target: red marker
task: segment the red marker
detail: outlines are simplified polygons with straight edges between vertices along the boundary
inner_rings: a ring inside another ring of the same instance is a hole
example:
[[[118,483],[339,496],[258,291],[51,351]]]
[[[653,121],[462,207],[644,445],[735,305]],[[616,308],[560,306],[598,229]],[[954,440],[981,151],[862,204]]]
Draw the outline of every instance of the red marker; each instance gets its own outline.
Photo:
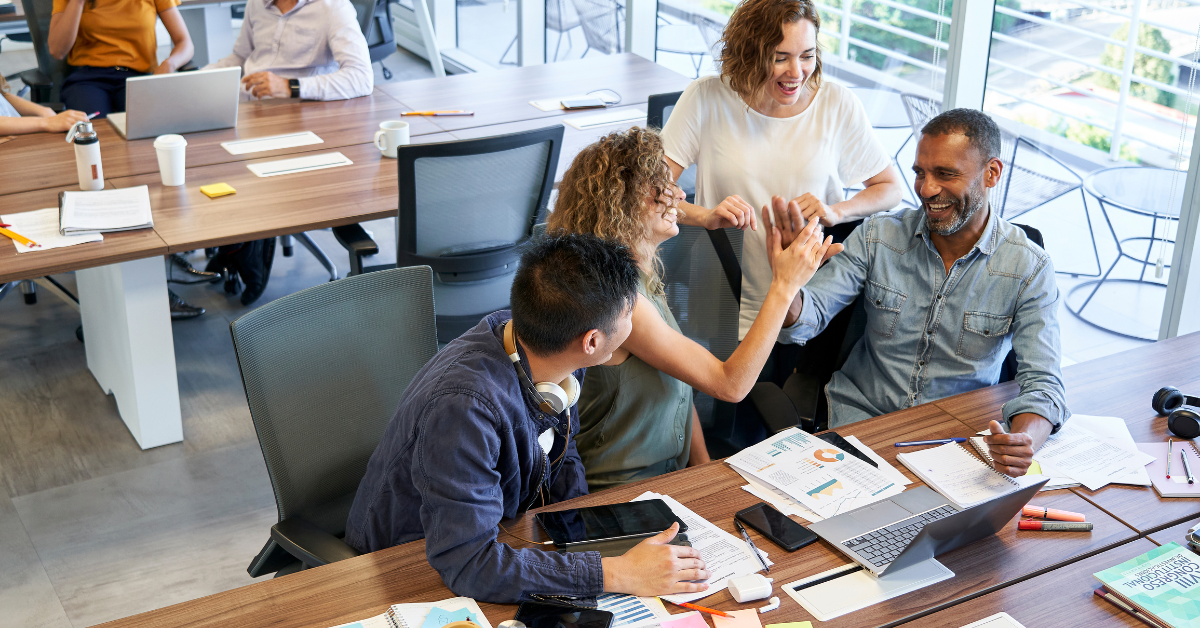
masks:
[[[1084,522],[1058,522],[1035,520],[1022,520],[1018,522],[1018,530],[1057,531],[1089,531],[1093,529],[1093,524]]]

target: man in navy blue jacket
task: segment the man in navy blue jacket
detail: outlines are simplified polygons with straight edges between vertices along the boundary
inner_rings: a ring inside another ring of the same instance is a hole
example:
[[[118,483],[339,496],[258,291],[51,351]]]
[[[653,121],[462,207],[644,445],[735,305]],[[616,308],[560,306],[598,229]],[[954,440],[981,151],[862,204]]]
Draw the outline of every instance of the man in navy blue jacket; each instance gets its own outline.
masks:
[[[653,595],[704,590],[709,573],[695,548],[669,545],[678,525],[648,539],[620,557],[601,558],[597,552],[562,554],[534,549],[517,550],[497,540],[499,522],[535,507],[587,494],[584,472],[574,439],[579,426],[578,411],[571,398],[558,413],[545,403],[539,382],[559,383],[560,392],[572,397],[571,377],[582,380],[586,367],[605,363],[630,334],[638,277],[636,262],[626,248],[585,234],[544,238],[524,253],[512,287],[511,310],[495,312],[439,352],[413,379],[370,462],[347,521],[346,543],[366,553],[425,537],[427,558],[453,592],[487,602],[511,603],[553,596],[584,600],[605,592]],[[506,349],[506,330],[518,358],[515,362]]]

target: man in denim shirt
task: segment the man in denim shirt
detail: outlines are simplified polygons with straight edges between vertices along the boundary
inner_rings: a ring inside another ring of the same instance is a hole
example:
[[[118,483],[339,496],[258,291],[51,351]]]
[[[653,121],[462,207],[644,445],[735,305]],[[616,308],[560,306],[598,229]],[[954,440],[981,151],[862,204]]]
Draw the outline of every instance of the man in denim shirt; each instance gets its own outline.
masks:
[[[1016,353],[1020,394],[1002,407],[1006,426],[994,421],[987,440],[999,471],[1015,476],[1024,475],[1038,447],[1069,418],[1060,371],[1059,294],[1049,254],[1028,240],[1024,232],[996,215],[987,204],[987,189],[995,186],[1002,174],[999,130],[988,116],[976,110],[955,109],[936,116],[923,128],[914,165],[915,190],[924,202],[920,210],[899,210],[870,217],[845,241],[845,250],[820,269],[793,303],[779,341],[802,344],[824,329],[832,318],[862,294],[868,315],[867,330],[826,388],[831,428],[994,384],[1010,346]],[[787,243],[802,221],[794,208],[785,208],[781,198],[774,202],[775,218]]]
[[[587,486],[574,439],[580,425],[568,378],[582,379],[586,367],[606,362],[630,334],[639,278],[636,263],[627,248],[586,234],[543,238],[523,255],[511,292],[512,311],[495,312],[441,350],[413,379],[368,466],[347,519],[345,542],[360,551],[369,552],[425,538],[427,559],[454,593],[494,603],[514,603],[549,596],[582,600],[607,592],[653,595],[704,590],[708,585],[692,582],[710,577],[697,550],[668,544],[678,530],[677,524],[617,557],[601,558],[598,552],[565,553],[513,547],[498,541],[498,523],[534,507],[587,494]],[[532,382],[561,382],[559,408],[542,402],[548,397]],[[513,334],[515,363],[506,350],[506,330]],[[518,367],[528,375],[525,382],[518,376]]]

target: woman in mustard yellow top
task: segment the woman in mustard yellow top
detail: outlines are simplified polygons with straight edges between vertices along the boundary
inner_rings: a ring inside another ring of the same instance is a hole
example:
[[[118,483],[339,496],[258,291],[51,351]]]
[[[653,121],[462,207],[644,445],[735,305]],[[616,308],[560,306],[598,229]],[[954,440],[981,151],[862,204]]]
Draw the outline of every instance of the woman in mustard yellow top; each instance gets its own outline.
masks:
[[[190,60],[194,51],[185,23],[177,8],[181,0],[54,0],[48,42],[49,52],[58,59],[65,59],[74,69],[64,81],[61,94],[65,108],[98,113],[104,118],[108,113],[125,111],[125,79],[136,76],[174,72]],[[173,42],[173,48],[168,58],[161,63],[157,61],[155,26],[158,17],[162,20]]]

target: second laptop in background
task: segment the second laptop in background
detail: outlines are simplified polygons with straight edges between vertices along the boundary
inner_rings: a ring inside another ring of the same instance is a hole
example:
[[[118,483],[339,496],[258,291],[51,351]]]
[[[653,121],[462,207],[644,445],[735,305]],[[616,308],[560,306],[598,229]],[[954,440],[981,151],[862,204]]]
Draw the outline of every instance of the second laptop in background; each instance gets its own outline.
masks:
[[[143,76],[127,79],[126,84],[126,112],[109,114],[108,119],[116,131],[128,141],[168,134],[179,134],[236,127],[237,122],[241,69],[236,67]]]

